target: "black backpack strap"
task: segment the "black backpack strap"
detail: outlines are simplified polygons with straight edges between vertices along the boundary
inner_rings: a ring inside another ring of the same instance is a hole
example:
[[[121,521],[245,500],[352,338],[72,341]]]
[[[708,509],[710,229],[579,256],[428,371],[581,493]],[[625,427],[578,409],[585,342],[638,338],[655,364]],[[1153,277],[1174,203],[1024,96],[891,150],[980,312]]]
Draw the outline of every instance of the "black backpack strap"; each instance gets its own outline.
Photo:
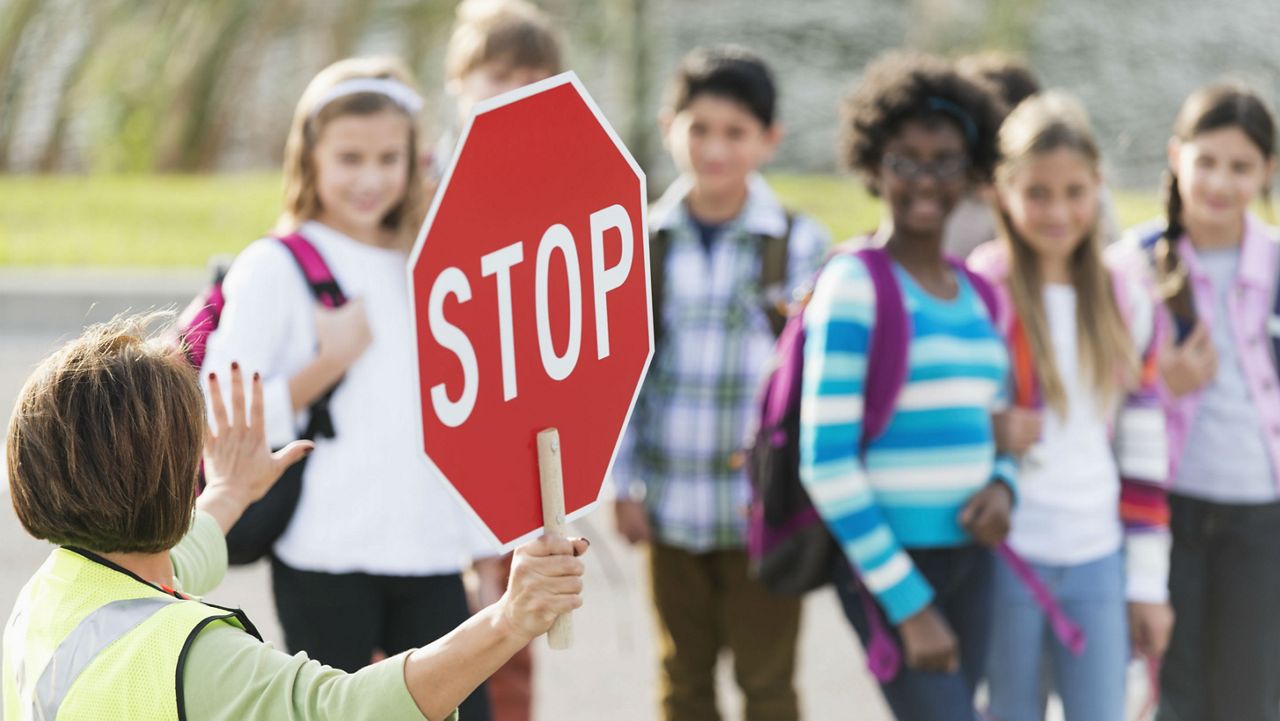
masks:
[[[795,219],[795,214],[787,210],[784,231],[779,237],[761,236],[761,271],[760,276],[761,302],[775,338],[781,333],[789,315],[791,299],[788,294],[787,279],[789,260],[789,247]]]
[[[345,304],[347,300],[327,264],[314,245],[299,232],[278,238],[294,259],[318,304],[330,308],[336,308]],[[310,405],[308,422],[301,435],[301,440],[314,440],[318,438],[333,438],[336,434],[329,406],[332,397],[342,379],[336,382]]]
[[[670,232],[666,229],[660,229],[651,236],[649,247],[650,280],[654,357],[657,357],[659,348],[665,333],[663,310],[665,303],[665,274],[666,259],[670,244]]]

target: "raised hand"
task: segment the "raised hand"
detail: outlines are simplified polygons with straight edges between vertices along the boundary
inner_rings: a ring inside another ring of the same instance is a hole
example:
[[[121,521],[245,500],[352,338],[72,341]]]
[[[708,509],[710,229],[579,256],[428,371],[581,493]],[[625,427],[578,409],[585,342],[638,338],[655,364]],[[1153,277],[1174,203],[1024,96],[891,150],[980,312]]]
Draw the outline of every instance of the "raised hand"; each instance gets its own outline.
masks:
[[[288,467],[299,460],[315,447],[311,441],[295,441],[273,454],[266,441],[262,382],[258,373],[253,374],[251,412],[247,413],[242,372],[237,362],[231,364],[230,394],[230,414],[224,402],[220,379],[212,372],[207,377],[213,424],[206,427],[204,455],[205,489],[197,503],[199,507],[213,515],[225,533],[233,526],[248,505],[262,497]]]

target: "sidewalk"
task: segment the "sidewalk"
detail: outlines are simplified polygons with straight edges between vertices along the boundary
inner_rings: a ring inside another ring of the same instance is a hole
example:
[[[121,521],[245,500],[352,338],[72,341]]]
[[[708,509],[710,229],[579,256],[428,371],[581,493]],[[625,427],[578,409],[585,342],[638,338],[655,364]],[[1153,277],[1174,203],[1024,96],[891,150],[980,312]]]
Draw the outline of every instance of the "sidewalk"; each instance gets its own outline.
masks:
[[[120,312],[170,308],[179,311],[210,281],[211,273],[203,269],[145,269],[97,270],[53,268],[0,268],[0,337],[10,333],[73,332],[88,323],[105,321]]]

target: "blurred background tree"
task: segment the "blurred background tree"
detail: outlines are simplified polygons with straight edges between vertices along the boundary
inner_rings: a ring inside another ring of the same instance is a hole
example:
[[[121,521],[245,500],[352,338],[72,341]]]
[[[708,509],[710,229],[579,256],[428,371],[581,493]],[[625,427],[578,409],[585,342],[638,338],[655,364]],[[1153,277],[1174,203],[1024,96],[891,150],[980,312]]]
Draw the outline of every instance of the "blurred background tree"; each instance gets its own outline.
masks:
[[[955,55],[992,47],[1027,57],[1049,85],[1065,87],[1081,95],[1093,112],[1117,183],[1153,188],[1161,167],[1166,131],[1180,100],[1197,85],[1227,75],[1244,79],[1272,98],[1280,80],[1280,56],[1273,37],[1280,15],[1277,0],[1232,0],[1214,4],[1193,0],[738,0],[536,0],[563,25],[571,63],[659,184],[670,175],[654,125],[662,86],[677,57],[696,44],[737,41],[759,51],[774,65],[782,90],[782,116],[789,133],[776,166],[794,172],[832,172],[837,102],[869,59],[889,48],[908,47]],[[435,130],[454,121],[441,89],[442,53],[453,17],[455,0],[0,0],[0,172],[197,172],[270,169],[277,165],[293,104],[310,76],[332,60],[352,54],[390,53],[405,57],[430,100]]]

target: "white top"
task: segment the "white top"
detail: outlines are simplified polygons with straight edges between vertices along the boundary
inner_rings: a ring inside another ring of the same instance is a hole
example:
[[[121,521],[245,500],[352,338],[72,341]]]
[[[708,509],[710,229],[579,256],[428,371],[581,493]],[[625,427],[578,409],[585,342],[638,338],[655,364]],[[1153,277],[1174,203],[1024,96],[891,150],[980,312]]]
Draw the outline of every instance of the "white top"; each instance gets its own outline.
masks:
[[[1099,408],[1094,393],[1082,380],[1078,357],[1075,289],[1065,285],[1046,285],[1043,298],[1051,335],[1055,363],[1066,392],[1068,413],[1064,420],[1047,406],[1042,413],[1042,439],[1025,456],[1019,477],[1018,498],[1011,525],[1010,542],[1019,553],[1034,562],[1053,565],[1074,565],[1097,560],[1119,550],[1123,541],[1123,529],[1118,510],[1120,490],[1118,471],[1108,436],[1108,411]]]
[[[483,531],[425,460],[419,430],[416,367],[405,253],[362,244],[318,222],[306,222],[299,230],[319,250],[347,298],[363,298],[373,342],[348,370],[329,403],[337,438],[319,440],[307,463],[300,502],[290,525],[273,550],[286,565],[308,571],[422,576],[458,573],[469,556],[489,554]],[[210,337],[203,369],[229,377],[229,363],[238,361],[246,373],[260,372],[264,380],[265,417],[270,445],[278,447],[297,437],[305,427],[308,412],[293,414],[287,380],[313,359],[316,347],[315,316],[317,305],[294,258],[279,241],[267,237],[250,245],[236,260],[223,283],[226,303],[218,328]]]

